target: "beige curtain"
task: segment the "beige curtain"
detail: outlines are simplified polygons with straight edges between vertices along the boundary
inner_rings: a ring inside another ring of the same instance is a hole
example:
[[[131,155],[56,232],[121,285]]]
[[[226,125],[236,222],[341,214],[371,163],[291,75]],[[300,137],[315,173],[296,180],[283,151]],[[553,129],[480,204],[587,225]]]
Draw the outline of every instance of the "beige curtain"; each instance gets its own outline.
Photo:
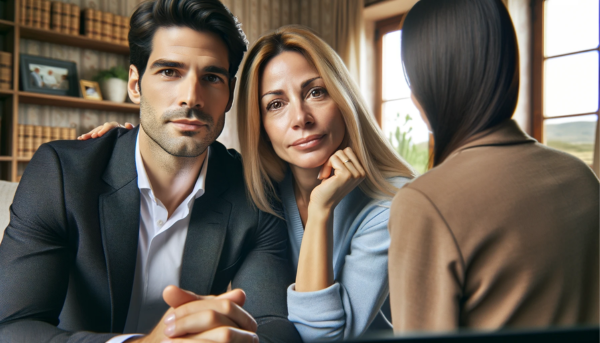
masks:
[[[334,0],[333,7],[333,12],[334,16],[333,20],[334,32],[332,46],[337,52],[345,63],[351,73],[357,84],[361,85],[361,56],[364,52],[364,23],[363,18],[364,0]]]

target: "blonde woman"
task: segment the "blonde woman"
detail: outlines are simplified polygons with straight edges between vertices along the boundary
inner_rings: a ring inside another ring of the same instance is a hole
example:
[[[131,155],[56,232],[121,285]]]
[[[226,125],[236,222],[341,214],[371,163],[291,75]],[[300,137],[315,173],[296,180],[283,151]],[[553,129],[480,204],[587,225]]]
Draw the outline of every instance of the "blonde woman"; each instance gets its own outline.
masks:
[[[248,194],[259,209],[284,217],[287,222],[292,258],[297,269],[296,282],[288,288],[288,317],[295,325],[304,340],[340,340],[358,336],[366,330],[375,317],[388,294],[387,257],[389,238],[387,227],[390,202],[396,191],[414,176],[414,172],[394,151],[381,132],[365,105],[348,71],[335,51],[312,32],[302,27],[286,26],[260,38],[248,54],[241,76],[238,103],[238,129]]]

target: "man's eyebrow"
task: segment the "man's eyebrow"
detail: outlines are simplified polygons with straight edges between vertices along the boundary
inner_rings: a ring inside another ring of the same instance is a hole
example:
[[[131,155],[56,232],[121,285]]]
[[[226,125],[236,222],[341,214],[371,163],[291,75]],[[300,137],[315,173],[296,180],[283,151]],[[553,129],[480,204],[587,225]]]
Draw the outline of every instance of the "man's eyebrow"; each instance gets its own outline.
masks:
[[[319,79],[322,77],[318,76],[313,78],[312,78],[305,81],[301,84],[301,88],[304,88],[312,82],[317,79]],[[267,95],[281,95],[283,92],[280,90],[272,90],[274,91],[270,91],[262,95],[261,98]]]
[[[161,59],[154,61],[153,63],[150,68],[150,69],[166,67],[177,68],[184,68],[185,66],[183,63],[179,62]]]
[[[207,72],[220,74],[226,77],[227,78],[229,78],[229,74],[227,69],[221,67],[215,66],[208,66],[204,68],[203,67],[203,71]]]

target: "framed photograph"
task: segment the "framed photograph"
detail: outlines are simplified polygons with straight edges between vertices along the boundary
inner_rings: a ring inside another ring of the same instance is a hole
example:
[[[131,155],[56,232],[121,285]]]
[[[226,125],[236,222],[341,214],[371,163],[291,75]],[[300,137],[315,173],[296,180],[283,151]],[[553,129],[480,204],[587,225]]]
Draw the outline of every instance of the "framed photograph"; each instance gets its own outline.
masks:
[[[25,91],[59,95],[73,96],[78,97],[79,91],[76,64],[72,62],[47,58],[44,57],[21,54],[20,59],[21,88]]]
[[[80,83],[81,93],[85,99],[99,100],[103,100],[100,88],[98,82],[85,80],[80,80]]]

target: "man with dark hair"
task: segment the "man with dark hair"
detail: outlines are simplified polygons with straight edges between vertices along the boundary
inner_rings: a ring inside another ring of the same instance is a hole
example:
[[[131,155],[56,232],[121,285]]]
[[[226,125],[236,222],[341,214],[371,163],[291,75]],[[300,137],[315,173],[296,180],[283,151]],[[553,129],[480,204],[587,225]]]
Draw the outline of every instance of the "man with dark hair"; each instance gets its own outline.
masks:
[[[231,107],[236,72],[248,44],[236,20],[218,0],[159,0],[141,4],[131,18],[130,42],[131,60],[128,87],[130,98],[141,105],[139,130],[112,130],[101,139],[82,142],[60,141],[42,145],[27,167],[11,207],[11,220],[0,246],[0,336],[1,342],[161,342],[179,338],[220,342],[301,341],[293,325],[287,320],[286,287],[293,282],[293,271],[288,262],[285,224],[278,218],[257,210],[246,196],[240,157],[235,151],[228,151],[215,140],[223,129],[225,114]],[[224,294],[230,281],[234,288],[240,287]]]

